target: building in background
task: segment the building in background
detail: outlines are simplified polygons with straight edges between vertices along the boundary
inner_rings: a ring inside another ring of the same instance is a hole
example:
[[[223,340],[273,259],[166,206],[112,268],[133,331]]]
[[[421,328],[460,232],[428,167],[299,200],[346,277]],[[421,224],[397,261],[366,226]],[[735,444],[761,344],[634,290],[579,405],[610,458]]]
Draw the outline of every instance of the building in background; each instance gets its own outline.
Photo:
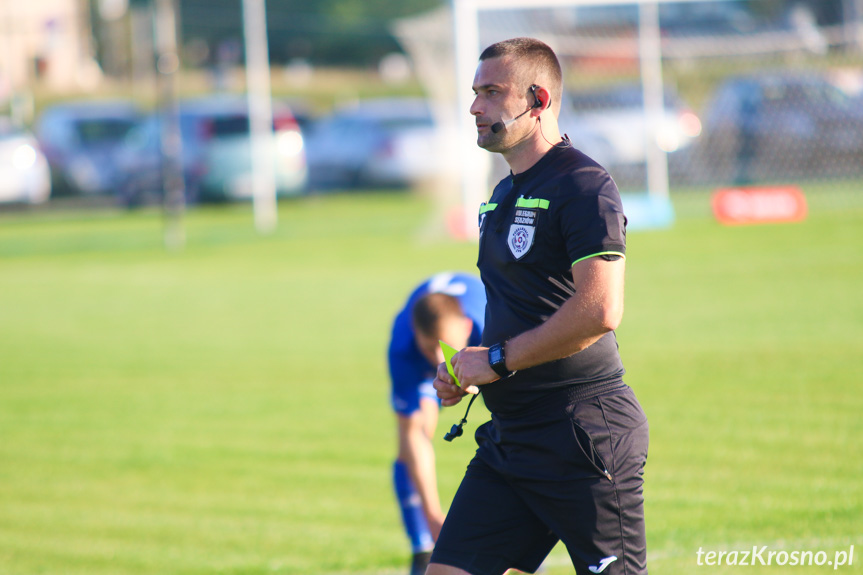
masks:
[[[99,82],[102,73],[92,56],[89,8],[86,0],[41,0],[26,2],[7,1],[0,3],[0,110],[7,111],[14,117],[22,114],[27,115],[27,95],[35,81],[43,82],[46,87],[59,91],[76,91],[93,89]]]

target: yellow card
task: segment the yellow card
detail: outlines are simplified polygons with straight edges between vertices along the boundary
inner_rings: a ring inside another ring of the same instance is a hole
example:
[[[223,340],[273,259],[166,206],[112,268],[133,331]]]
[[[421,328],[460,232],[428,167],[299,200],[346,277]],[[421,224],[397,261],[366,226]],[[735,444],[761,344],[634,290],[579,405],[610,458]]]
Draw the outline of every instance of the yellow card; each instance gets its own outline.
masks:
[[[442,340],[439,340],[440,346],[443,352],[448,373],[449,373],[453,380],[456,385],[460,386],[460,384],[455,376],[451,362],[452,358],[458,351],[446,343]]]

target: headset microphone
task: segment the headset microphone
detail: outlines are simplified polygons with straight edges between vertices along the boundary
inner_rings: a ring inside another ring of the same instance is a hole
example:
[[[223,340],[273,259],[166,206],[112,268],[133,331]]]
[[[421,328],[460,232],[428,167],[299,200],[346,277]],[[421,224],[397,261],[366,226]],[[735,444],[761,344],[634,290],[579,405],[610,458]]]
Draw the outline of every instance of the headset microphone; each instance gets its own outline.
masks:
[[[534,97],[534,104],[526,110],[512,119],[505,121],[499,121],[492,124],[490,128],[493,133],[496,134],[507,128],[517,120],[535,108],[542,107],[543,105],[542,101],[536,96],[536,90],[539,86],[533,85],[529,88]]]
[[[528,108],[530,109],[526,110],[512,119],[505,121],[498,121],[490,126],[491,131],[496,134],[507,128],[517,120],[521,117],[528,113],[533,108]]]

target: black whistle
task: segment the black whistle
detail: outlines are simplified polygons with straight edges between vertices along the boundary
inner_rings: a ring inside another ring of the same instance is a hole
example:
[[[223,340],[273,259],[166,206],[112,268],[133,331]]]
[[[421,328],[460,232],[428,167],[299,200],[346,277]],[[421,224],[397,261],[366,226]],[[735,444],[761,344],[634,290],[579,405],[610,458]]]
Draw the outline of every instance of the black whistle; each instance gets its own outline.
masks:
[[[454,439],[463,435],[463,423],[458,424],[454,424],[451,428],[449,432],[445,434],[444,439],[445,441],[452,442]]]

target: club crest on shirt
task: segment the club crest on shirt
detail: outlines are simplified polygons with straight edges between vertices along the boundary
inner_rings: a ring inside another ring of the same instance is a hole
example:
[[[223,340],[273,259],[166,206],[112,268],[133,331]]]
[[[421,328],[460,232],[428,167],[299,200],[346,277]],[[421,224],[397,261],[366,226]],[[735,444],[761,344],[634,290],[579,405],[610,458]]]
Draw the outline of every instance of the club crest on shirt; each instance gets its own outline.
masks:
[[[517,260],[523,257],[532,247],[534,240],[536,226],[537,210],[517,208],[513,223],[510,228],[507,244],[512,254]]]

